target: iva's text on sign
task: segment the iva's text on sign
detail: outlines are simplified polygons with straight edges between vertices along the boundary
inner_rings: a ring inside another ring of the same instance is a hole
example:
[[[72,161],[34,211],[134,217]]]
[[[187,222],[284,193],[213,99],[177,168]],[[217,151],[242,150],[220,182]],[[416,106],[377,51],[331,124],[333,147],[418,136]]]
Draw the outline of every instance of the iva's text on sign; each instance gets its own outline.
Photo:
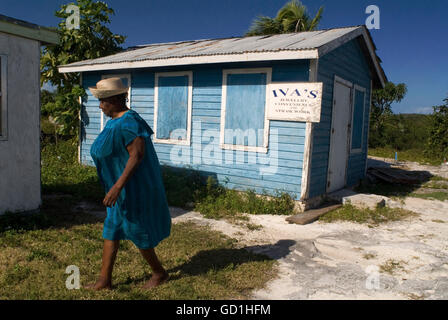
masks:
[[[321,107],[322,99],[322,83],[270,83],[269,94],[268,112],[267,116],[269,120],[282,120],[291,121],[314,122],[320,122]]]

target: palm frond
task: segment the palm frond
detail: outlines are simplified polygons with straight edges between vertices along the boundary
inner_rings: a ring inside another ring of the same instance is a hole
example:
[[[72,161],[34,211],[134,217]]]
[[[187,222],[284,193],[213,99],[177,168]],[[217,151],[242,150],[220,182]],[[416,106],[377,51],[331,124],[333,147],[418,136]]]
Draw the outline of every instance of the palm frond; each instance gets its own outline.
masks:
[[[316,30],[320,21],[322,17],[323,10],[324,8],[322,7],[321,6],[316,14],[316,15],[310,23],[309,28],[310,31],[315,30]]]
[[[264,35],[278,34],[282,32],[281,24],[276,20],[272,18],[265,16],[259,16],[258,18],[254,20],[251,27],[247,33],[246,32],[245,36]]]
[[[271,18],[266,16],[260,16],[254,20],[249,30],[244,36],[261,35],[268,35],[286,33],[316,30],[322,17],[323,7],[320,8],[312,20],[308,13],[306,6],[304,6],[300,0],[291,0],[282,7],[278,12],[275,18]]]

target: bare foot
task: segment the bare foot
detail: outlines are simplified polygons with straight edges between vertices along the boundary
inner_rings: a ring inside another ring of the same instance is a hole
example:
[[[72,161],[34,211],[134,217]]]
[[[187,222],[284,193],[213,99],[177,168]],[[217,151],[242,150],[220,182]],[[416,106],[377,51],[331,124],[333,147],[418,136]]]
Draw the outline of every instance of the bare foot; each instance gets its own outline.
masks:
[[[159,286],[164,283],[168,281],[169,277],[169,274],[166,272],[162,273],[153,273],[153,274],[150,280],[146,282],[146,283],[143,287],[143,289],[150,289]]]
[[[112,286],[111,280],[108,281],[100,278],[96,283],[90,284],[83,286],[86,289],[91,289],[96,291],[105,289],[109,290],[113,287]]]

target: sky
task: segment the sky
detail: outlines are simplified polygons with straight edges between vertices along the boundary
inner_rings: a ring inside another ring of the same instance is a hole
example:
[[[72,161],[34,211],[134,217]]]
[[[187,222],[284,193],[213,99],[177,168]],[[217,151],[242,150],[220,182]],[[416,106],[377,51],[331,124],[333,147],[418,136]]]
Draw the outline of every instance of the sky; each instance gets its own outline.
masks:
[[[392,104],[392,108],[395,113],[431,113],[434,106],[443,104],[443,99],[448,98],[448,31],[448,0],[417,1],[401,0],[303,0],[310,14],[314,15],[320,6],[324,7],[323,17],[319,26],[322,29],[366,24],[366,6],[375,5],[380,9],[380,30],[371,29],[371,33],[388,80],[397,83],[405,83],[409,89],[406,97],[399,103]],[[242,36],[249,28],[254,18],[260,15],[273,17],[288,0],[107,0],[103,0],[116,11],[111,20],[110,29],[115,33],[127,36],[124,47],[152,43]],[[73,2],[68,0],[0,0],[0,14],[45,26],[57,26],[59,19],[54,16],[54,12],[59,9],[61,4]]]

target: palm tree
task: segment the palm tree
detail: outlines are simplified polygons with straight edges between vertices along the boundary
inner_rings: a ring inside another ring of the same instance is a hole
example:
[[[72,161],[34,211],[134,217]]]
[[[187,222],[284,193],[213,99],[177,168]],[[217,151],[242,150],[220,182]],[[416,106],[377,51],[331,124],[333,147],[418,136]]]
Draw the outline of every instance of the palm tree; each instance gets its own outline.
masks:
[[[278,12],[276,17],[272,18],[265,16],[260,16],[253,22],[251,27],[245,36],[266,35],[286,33],[316,30],[319,23],[322,17],[323,7],[320,7],[314,18],[310,17],[305,6],[298,0],[292,0],[285,4]]]

